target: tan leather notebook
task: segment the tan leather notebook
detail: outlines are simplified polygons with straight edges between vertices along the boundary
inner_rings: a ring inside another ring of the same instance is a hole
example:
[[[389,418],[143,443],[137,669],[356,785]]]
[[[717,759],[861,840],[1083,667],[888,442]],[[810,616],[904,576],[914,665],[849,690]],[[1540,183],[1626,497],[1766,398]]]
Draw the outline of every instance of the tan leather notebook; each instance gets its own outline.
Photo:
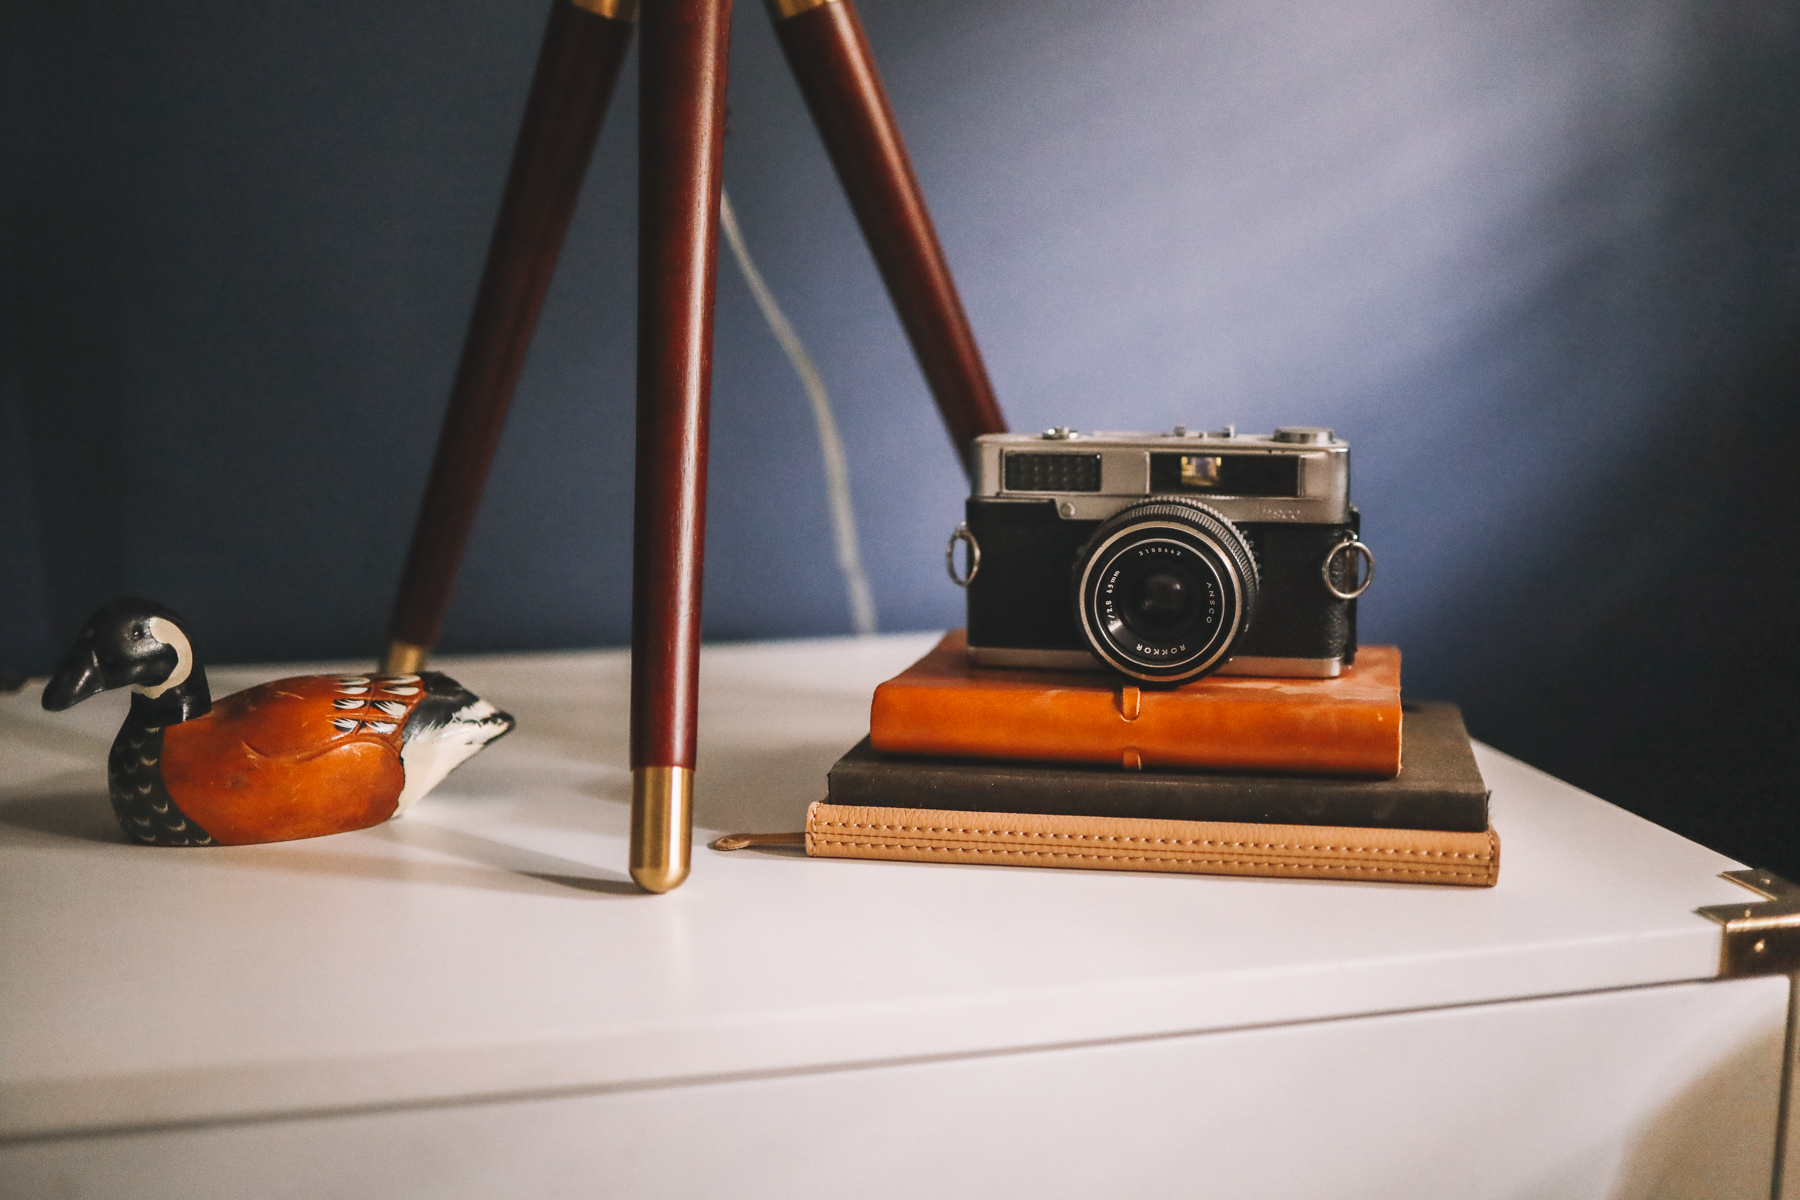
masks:
[[[1500,845],[1492,828],[1480,833],[960,812],[919,809],[850,807],[817,802],[808,809],[804,841],[808,856],[1293,878],[1355,880],[1485,887],[1497,883]],[[749,840],[720,839],[717,849],[778,842],[782,835],[752,835]]]
[[[871,712],[871,744],[880,753],[1121,764],[1129,768],[1185,767],[1393,779],[1401,765],[1400,651],[1392,646],[1364,646],[1339,678],[1326,680],[1212,676],[1171,690],[1141,689],[1125,676],[1099,672],[1065,672],[975,667],[968,661],[963,632],[957,629],[917,663],[876,689]]]

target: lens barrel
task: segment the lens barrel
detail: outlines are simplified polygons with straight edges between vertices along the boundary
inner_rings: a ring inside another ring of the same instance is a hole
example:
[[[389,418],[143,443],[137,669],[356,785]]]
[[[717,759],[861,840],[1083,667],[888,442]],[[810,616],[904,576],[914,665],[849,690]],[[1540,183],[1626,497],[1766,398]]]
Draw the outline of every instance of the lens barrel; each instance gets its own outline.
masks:
[[[1222,665],[1254,615],[1259,579],[1252,551],[1239,529],[1215,510],[1187,498],[1163,496],[1126,507],[1102,524],[1075,559],[1075,597],[1081,626],[1092,650],[1105,662],[1128,675],[1150,682],[1175,683],[1198,678]]]

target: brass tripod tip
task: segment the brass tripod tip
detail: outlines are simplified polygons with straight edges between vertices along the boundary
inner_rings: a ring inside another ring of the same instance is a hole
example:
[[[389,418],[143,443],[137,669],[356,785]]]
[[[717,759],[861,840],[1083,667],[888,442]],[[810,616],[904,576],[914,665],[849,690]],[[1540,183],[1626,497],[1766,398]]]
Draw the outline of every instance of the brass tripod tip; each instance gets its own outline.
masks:
[[[648,892],[664,894],[683,883],[690,870],[693,772],[690,768],[669,766],[634,767],[629,870],[633,880]]]
[[[638,0],[570,0],[574,6],[592,13],[598,16],[627,23],[634,23],[638,15]]]
[[[389,674],[415,674],[424,666],[429,647],[410,643],[396,639],[390,641],[381,665],[381,672]]]
[[[764,0],[771,16],[776,22],[797,16],[814,8],[821,7],[836,0]]]

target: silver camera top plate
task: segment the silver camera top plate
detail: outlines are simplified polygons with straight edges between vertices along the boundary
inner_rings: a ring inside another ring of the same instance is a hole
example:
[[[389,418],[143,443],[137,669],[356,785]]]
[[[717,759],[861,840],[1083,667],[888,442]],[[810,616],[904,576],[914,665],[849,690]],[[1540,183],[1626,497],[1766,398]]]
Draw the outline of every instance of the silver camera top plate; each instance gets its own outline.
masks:
[[[1199,500],[1234,522],[1336,524],[1349,520],[1349,446],[1324,428],[1287,426],[1270,435],[1238,435],[1230,428],[1214,433],[1188,433],[1181,427],[1169,434],[1118,432],[1079,433],[1064,426],[1038,434],[989,434],[976,439],[976,496],[1027,501],[1056,500],[1058,514],[1066,520],[1101,520],[1150,495],[1180,495]]]

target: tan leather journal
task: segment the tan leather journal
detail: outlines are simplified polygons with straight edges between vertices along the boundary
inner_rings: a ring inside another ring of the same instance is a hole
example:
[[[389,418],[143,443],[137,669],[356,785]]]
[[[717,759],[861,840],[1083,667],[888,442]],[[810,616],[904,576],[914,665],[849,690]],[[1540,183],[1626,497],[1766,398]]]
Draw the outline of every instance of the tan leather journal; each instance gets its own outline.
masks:
[[[871,746],[892,754],[1120,764],[1128,768],[1197,768],[1391,779],[1401,766],[1400,650],[1391,646],[1363,646],[1352,666],[1336,679],[1288,679],[1213,676],[1169,690],[1140,689],[1128,678],[1108,673],[1042,671],[973,666],[968,660],[963,632],[957,629],[917,663],[876,689],[871,711]]]
[[[808,809],[804,841],[809,856],[929,862],[1172,872],[1219,875],[1380,881],[1486,887],[1497,883],[1500,841],[1491,828],[1482,833],[961,812],[918,809],[849,807],[818,802]],[[745,844],[770,843],[774,838],[765,835]]]

